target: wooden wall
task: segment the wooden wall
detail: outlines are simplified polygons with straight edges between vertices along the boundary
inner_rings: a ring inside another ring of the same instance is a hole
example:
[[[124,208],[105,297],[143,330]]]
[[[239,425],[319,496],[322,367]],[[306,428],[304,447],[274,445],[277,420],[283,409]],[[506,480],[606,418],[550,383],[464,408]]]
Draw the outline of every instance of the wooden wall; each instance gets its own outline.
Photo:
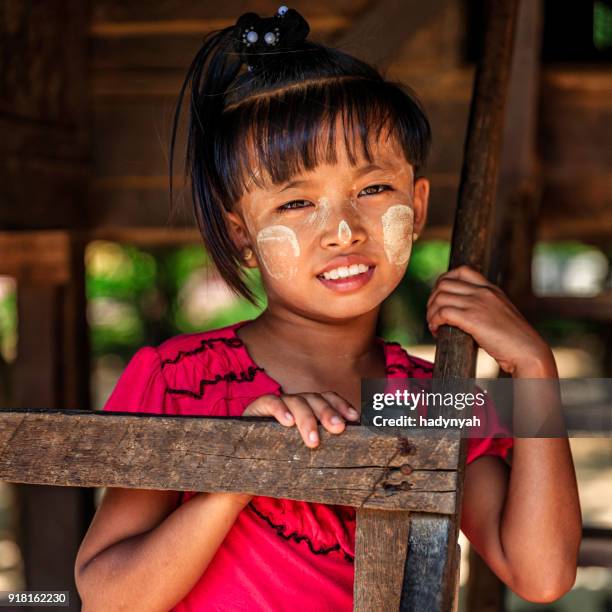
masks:
[[[89,408],[89,378],[87,332],[85,308],[83,241],[76,232],[87,225],[87,189],[90,173],[90,160],[87,34],[88,4],[81,0],[36,0],[1,3],[0,23],[0,183],[0,274],[11,274],[17,279],[18,329],[17,359],[14,365],[14,405],[23,408]],[[80,609],[74,585],[74,559],[94,509],[92,491],[80,488],[17,485],[19,532],[17,536],[25,564],[26,589],[71,589],[70,611]]]

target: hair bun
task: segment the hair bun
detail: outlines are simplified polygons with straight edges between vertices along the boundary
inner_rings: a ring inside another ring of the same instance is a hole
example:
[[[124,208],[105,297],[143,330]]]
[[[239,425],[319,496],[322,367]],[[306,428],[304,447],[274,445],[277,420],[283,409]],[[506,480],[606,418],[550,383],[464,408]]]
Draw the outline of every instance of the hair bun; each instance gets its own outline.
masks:
[[[299,48],[310,32],[310,26],[298,11],[281,6],[273,17],[263,18],[253,12],[248,12],[239,17],[234,26],[234,49],[240,55],[241,59],[251,70],[263,61],[266,55],[270,56]]]

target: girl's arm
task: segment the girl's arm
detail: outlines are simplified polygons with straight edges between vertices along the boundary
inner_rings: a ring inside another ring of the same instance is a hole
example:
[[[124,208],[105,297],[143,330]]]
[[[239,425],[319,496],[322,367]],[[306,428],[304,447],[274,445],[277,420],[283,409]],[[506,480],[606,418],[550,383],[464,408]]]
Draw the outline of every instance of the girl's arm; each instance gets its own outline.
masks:
[[[461,527],[471,543],[495,573],[519,596],[531,601],[551,602],[565,594],[574,585],[581,534],[581,515],[575,474],[568,438],[527,438],[515,437],[511,471],[499,457],[481,456],[466,467]],[[552,351],[500,289],[478,272],[465,265],[441,275],[429,299],[427,316],[430,328],[435,336],[440,325],[447,324],[463,329],[515,379],[549,379],[550,385],[542,384],[534,394],[534,386],[517,384],[514,402],[514,423],[545,423],[559,434],[560,406],[557,395],[558,375]]]
[[[527,600],[544,603],[557,600],[572,588],[575,580],[578,550],[581,536],[581,517],[574,468],[567,438],[518,438],[514,439],[512,470],[498,457],[482,456],[466,467],[461,528],[467,537],[494,572],[517,594]],[[527,398],[518,396],[515,401],[515,413],[526,410],[537,412],[546,402],[541,398],[526,402]],[[525,373],[525,378],[537,378],[545,373],[545,369],[535,368]],[[557,375],[554,362],[549,365],[550,376]]]
[[[79,550],[76,561],[75,578],[78,591],[83,603],[84,612],[115,610],[141,610],[167,612],[190,591],[204,572],[239,514],[251,499],[250,495],[226,493],[199,493],[176,509],[179,492],[109,488],[106,492]]]

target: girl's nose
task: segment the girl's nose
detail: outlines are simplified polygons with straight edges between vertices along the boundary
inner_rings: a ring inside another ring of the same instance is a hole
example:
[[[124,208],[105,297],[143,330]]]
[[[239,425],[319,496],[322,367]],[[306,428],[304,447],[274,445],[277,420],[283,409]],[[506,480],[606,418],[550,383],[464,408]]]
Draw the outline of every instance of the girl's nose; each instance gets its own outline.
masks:
[[[365,241],[367,235],[362,224],[357,218],[344,216],[334,221],[330,220],[326,227],[322,237],[322,247],[346,247],[359,244]]]

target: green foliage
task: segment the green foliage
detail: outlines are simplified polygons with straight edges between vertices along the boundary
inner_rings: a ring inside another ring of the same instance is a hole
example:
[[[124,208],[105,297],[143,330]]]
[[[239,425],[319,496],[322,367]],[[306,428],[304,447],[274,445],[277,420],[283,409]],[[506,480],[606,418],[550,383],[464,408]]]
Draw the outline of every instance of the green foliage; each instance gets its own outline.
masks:
[[[154,286],[157,272],[155,260],[151,254],[133,246],[126,246],[104,241],[95,241],[88,246],[86,254],[86,283],[87,299],[93,299],[100,297],[127,300],[133,300],[140,294]]]
[[[17,332],[17,297],[15,291],[6,290],[0,298],[0,351],[1,357],[5,360],[12,360],[15,356],[16,352]]]
[[[438,276],[448,270],[450,258],[450,244],[448,241],[432,240],[415,244],[407,273],[407,277],[420,281],[432,286]]]
[[[607,3],[600,0],[596,0],[593,4],[593,43],[596,48],[602,51],[612,47],[612,7]]]
[[[155,345],[174,335],[208,330],[257,316],[262,309],[254,306],[229,291],[212,268],[209,257],[201,245],[187,245],[179,247],[160,247],[147,249],[101,241],[97,241],[88,246],[86,257],[86,288],[89,306],[92,349],[95,356],[111,352],[127,357],[138,347],[146,344]],[[258,271],[248,270],[247,274],[248,282],[264,306],[266,301]]]
[[[426,342],[434,342],[426,323],[426,305],[433,286],[438,276],[448,270],[450,247],[449,242],[437,240],[419,242],[414,245],[408,268],[403,280],[393,293],[384,303],[382,309],[379,333],[385,339],[398,342],[404,345]]]

